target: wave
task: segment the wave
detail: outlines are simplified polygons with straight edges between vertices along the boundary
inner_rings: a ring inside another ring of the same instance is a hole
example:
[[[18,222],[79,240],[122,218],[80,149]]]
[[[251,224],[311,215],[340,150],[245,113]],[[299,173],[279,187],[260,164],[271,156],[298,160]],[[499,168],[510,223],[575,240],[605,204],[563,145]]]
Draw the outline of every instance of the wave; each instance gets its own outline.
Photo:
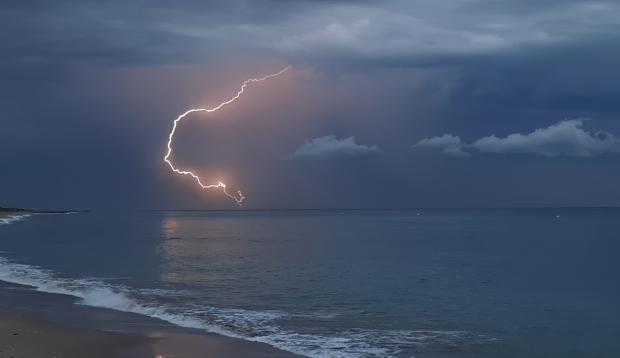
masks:
[[[70,279],[57,277],[52,271],[29,265],[14,262],[0,256],[0,280],[11,283],[33,287],[37,291],[56,294],[68,295],[78,298],[78,304],[89,306],[107,308],[125,312],[137,313],[156,318],[184,327],[206,329],[213,332],[229,335],[235,334],[231,332],[225,332],[216,327],[205,326],[202,321],[169,313],[165,307],[160,307],[146,303],[140,303],[131,297],[134,293],[132,289],[123,285],[113,285],[94,279]],[[160,290],[144,290],[143,295],[148,296],[157,292],[162,296],[168,296],[170,291]]]
[[[160,299],[169,299],[173,294],[187,295],[175,291],[150,289],[144,290],[133,289],[119,284],[110,284],[94,279],[70,279],[59,277],[49,270],[16,262],[0,257],[0,280],[11,283],[29,286],[41,292],[68,295],[78,298],[78,304],[140,314],[160,319],[179,326],[199,329],[232,337],[270,344],[275,347],[309,357],[327,357],[340,358],[363,357],[391,357],[399,350],[384,348],[371,344],[389,340],[391,345],[397,347],[399,343],[410,343],[413,339],[419,342],[429,339],[430,335],[412,331],[390,331],[368,330],[351,331],[340,337],[312,334],[304,334],[288,331],[277,324],[279,320],[290,318],[289,314],[277,311],[255,311],[195,305],[169,305],[162,303]]]
[[[312,357],[350,357],[363,356],[371,353],[383,353],[369,347],[357,347],[353,353],[348,345],[350,339],[311,335],[297,334],[283,330],[276,325],[274,321],[288,317],[286,313],[275,311],[253,311],[238,309],[230,309],[196,305],[183,308],[185,312],[179,312],[178,305],[170,306],[157,301],[156,296],[170,298],[170,291],[152,290],[139,291],[122,285],[113,285],[94,279],[69,279],[58,277],[50,270],[19,263],[0,257],[0,280],[11,283],[29,286],[41,292],[68,295],[78,298],[78,304],[140,314],[160,319],[179,326],[199,329],[232,337],[265,343],[295,353]],[[199,316],[211,318],[212,322],[208,322]],[[149,296],[155,302],[145,302]],[[142,302],[137,296],[143,296]]]

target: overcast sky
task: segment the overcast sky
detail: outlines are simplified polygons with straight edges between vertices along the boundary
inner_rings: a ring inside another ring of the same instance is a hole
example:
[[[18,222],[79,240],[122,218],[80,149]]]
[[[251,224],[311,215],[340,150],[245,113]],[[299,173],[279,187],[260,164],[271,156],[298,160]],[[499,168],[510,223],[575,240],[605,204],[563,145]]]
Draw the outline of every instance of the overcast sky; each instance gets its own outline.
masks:
[[[366,1],[328,0],[203,1],[194,0],[164,1],[6,0],[0,6],[0,167],[0,205],[52,208],[232,208],[236,205],[219,192],[203,193],[190,179],[173,175],[162,160],[169,130],[175,117],[191,107],[212,106],[234,95],[245,78],[274,73],[290,64],[294,68],[282,76],[250,86],[238,102],[213,114],[194,114],[178,128],[173,159],[180,167],[193,169],[209,182],[221,179],[247,196],[246,208],[356,208],[546,206],[620,206],[620,69],[620,4],[616,1],[458,0],[435,1],[407,0]]]

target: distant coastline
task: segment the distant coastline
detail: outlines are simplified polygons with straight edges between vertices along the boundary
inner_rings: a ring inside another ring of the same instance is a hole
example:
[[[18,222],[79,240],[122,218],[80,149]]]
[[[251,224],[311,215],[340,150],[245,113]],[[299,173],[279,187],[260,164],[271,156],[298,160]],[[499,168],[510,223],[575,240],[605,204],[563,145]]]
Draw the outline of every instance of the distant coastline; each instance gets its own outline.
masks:
[[[0,213],[22,213],[35,214],[39,213],[44,214],[56,214],[77,213],[85,213],[90,211],[88,210],[51,210],[31,209],[12,207],[0,207]]]

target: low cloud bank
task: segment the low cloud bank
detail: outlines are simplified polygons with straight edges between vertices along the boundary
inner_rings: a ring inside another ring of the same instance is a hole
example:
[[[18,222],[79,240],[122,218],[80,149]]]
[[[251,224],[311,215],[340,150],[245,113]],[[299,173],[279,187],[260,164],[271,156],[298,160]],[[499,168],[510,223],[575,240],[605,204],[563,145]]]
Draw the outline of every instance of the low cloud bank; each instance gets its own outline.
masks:
[[[589,132],[583,128],[584,119],[573,119],[562,121],[549,127],[537,129],[527,134],[514,133],[502,138],[494,135],[482,137],[469,144],[462,141],[459,137],[448,133],[441,136],[423,139],[414,145],[414,148],[427,148],[437,150],[444,154],[458,156],[464,156],[479,153],[514,154],[534,154],[549,157],[567,156],[572,157],[591,157],[606,154],[620,154],[620,138],[611,133],[599,131],[595,132]]]
[[[376,145],[370,146],[361,144],[357,144],[354,136],[342,139],[338,139],[334,134],[312,139],[304,144],[299,148],[295,152],[291,157],[299,159],[324,159],[336,157],[346,157],[367,155],[378,152],[380,151]]]

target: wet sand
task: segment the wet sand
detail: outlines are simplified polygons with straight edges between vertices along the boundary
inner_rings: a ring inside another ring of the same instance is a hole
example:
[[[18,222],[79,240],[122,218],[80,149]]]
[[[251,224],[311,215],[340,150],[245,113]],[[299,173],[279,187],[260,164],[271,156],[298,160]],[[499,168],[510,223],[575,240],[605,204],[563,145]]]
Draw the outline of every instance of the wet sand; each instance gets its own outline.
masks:
[[[1,211],[0,209],[0,219],[10,217],[8,216],[19,215],[15,213],[14,212],[2,211]]]
[[[272,347],[268,345],[175,326],[164,321],[136,314],[84,306],[76,304],[76,297],[38,292],[28,287],[0,282],[0,358],[66,358],[103,357],[140,358],[144,357],[157,358],[231,358],[235,357],[274,358],[293,358],[298,356]]]
[[[0,313],[0,357],[48,358],[53,357],[77,358],[88,357],[98,358],[109,357],[152,357],[149,348],[149,344],[156,340],[143,336],[99,331],[87,329],[67,328],[22,314],[8,313]]]

